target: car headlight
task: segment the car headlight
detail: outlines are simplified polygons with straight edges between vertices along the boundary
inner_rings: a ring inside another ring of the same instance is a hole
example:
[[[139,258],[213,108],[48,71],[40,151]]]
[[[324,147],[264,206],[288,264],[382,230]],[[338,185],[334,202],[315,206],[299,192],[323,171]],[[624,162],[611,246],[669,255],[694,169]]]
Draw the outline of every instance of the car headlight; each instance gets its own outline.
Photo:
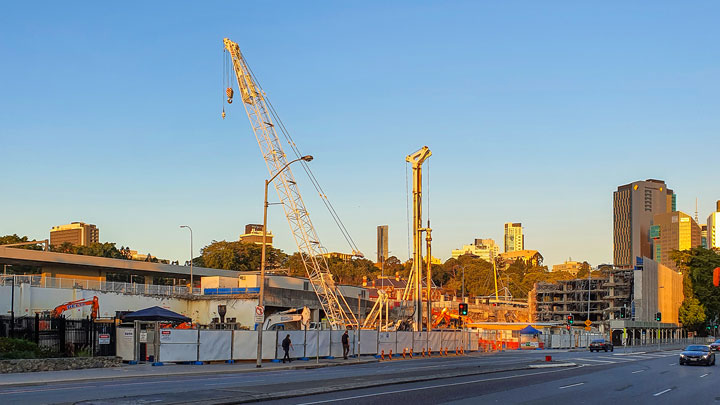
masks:
[[[707,359],[709,356],[709,354],[704,355],[702,357],[703,359]]]
[[[686,356],[684,354],[680,354],[680,357],[683,358]]]

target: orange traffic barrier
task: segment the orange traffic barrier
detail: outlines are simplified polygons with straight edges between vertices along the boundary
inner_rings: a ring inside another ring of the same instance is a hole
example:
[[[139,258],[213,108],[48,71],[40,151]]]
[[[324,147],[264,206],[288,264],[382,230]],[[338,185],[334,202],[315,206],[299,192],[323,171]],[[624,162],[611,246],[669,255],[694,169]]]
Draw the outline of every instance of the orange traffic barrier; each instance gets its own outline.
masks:
[[[411,350],[410,349],[409,354],[409,355],[412,360],[413,356],[413,351]]]
[[[428,357],[431,357],[431,348],[428,348]]]
[[[381,361],[384,360],[384,359],[385,354],[384,356],[384,350],[381,350]]]
[[[392,350],[392,348],[389,352],[389,354],[388,359],[391,360],[392,360],[393,355]]]

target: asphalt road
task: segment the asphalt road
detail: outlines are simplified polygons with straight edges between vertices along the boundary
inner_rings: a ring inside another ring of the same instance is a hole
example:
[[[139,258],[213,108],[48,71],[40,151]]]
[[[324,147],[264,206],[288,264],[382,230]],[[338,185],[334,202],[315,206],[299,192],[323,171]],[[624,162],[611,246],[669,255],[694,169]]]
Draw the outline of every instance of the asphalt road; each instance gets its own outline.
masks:
[[[705,404],[720,403],[720,373],[716,367],[692,366],[678,366],[678,351],[668,352],[627,355],[620,353],[559,353],[554,356],[575,362],[579,367],[568,369],[539,369],[437,380],[432,382],[414,383],[348,391],[268,402],[274,404],[329,404],[350,401],[354,404],[395,404],[401,401],[414,404],[488,404],[492,403],[513,404],[608,404],[615,400],[623,404]]]
[[[571,403],[600,403],[615,398],[626,399],[631,398],[640,403],[677,403],[680,399],[699,404],[720,403],[720,386],[715,367],[681,367],[676,364],[678,351],[641,354],[536,351],[532,352],[513,352],[352,365],[305,370],[269,371],[254,373],[128,378],[111,381],[86,381],[0,388],[0,404],[23,404],[92,403],[175,404],[246,398],[250,395],[299,390],[316,387],[330,387],[363,382],[381,383],[410,376],[423,376],[431,380],[417,383],[405,383],[292,398],[275,403],[329,403],[350,400],[354,403],[388,403],[412,400],[415,404],[432,403],[552,403],[572,399]],[[579,366],[570,368],[519,370],[500,373],[476,374],[498,368],[516,368],[541,359],[550,353],[555,360],[572,361]],[[449,372],[477,373],[466,377],[438,378]]]

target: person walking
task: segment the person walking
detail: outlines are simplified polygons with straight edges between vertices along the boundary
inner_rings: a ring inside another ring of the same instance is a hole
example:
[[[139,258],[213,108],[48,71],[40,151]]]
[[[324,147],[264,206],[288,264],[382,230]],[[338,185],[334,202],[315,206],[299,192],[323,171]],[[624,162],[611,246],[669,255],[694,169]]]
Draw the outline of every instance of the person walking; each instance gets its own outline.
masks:
[[[290,337],[289,333],[284,340],[282,342],[282,347],[284,351],[283,363],[285,363],[286,359],[287,359],[288,363],[292,361],[289,355],[289,350],[292,348],[294,351],[294,347],[292,346],[292,342],[290,338]]]
[[[343,355],[344,359],[348,359],[349,347],[349,337],[347,329],[344,334],[342,336],[341,340],[343,348]]]

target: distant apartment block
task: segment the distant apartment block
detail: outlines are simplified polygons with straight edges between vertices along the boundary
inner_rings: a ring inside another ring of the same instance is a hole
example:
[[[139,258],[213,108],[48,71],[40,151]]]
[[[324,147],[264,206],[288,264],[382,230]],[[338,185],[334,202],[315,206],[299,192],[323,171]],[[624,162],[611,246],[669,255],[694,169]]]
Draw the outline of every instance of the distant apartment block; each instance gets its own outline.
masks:
[[[95,225],[82,222],[73,222],[69,224],[52,227],[50,233],[50,244],[57,246],[67,242],[76,246],[87,246],[93,243],[99,242],[99,230]]]
[[[252,243],[262,245],[263,241],[263,225],[259,224],[247,224],[245,227],[245,233],[239,236],[239,241],[246,243]],[[272,247],[273,235],[269,230],[266,236],[266,244],[268,247]]]
[[[519,260],[527,265],[535,267],[537,266],[541,266],[544,259],[542,255],[536,250],[521,250],[517,251],[509,252],[498,254],[503,263],[505,268]]]
[[[681,212],[675,211],[675,212],[656,214],[653,220],[653,224],[650,230],[650,236],[653,242],[653,259],[663,265],[677,271],[676,264],[670,257],[670,253],[674,250],[684,250],[701,246],[702,244],[700,227],[691,216]]]
[[[578,273],[583,267],[583,263],[576,261],[567,261],[561,264],[557,264],[552,266],[552,272],[566,272],[576,277]]]
[[[499,254],[499,247],[493,239],[475,239],[474,244],[469,245],[465,245],[460,249],[452,249],[451,256],[456,259],[462,255],[468,254],[482,259],[491,263]]]
[[[613,249],[614,265],[623,268],[632,268],[636,257],[652,257],[652,241],[649,234],[654,215],[676,211],[676,195],[666,186],[664,181],[660,180],[649,179],[645,181],[638,181],[620,186],[613,194]]]
[[[376,263],[383,264],[387,259],[389,254],[388,245],[388,225],[377,226],[377,259]]]
[[[716,203],[716,211],[710,214],[707,219],[707,249],[720,249],[720,229],[717,228],[720,224],[720,199]]]
[[[505,223],[504,228],[504,253],[510,252],[524,250],[524,238],[521,223]]]

